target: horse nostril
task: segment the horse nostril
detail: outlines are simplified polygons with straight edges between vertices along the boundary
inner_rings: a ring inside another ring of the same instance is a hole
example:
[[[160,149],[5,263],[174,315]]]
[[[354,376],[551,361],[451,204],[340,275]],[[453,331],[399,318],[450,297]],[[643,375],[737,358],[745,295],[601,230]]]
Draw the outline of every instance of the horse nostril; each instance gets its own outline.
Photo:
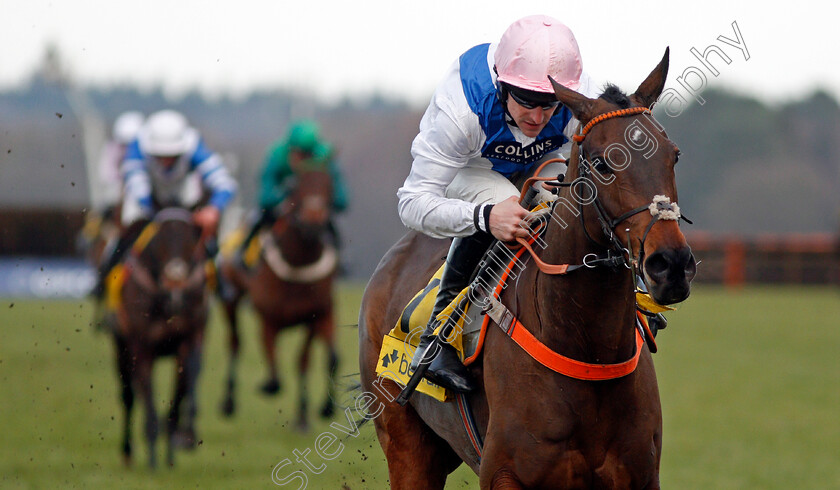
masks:
[[[678,249],[667,249],[651,254],[644,263],[645,271],[650,278],[658,282],[672,281],[684,278],[690,282],[696,273],[696,261],[689,247],[683,247]]]
[[[696,260],[693,254],[689,252],[689,258],[684,268],[686,278],[690,282],[695,277],[697,270],[696,265]]]
[[[648,276],[656,280],[663,280],[666,278],[669,268],[669,262],[663,253],[657,252],[648,257],[644,266]]]

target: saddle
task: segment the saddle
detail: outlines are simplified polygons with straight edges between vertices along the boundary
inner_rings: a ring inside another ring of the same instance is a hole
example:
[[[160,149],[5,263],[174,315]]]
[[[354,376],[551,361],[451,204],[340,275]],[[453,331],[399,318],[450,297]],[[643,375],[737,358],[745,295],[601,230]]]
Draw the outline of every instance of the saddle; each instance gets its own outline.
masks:
[[[394,328],[384,336],[376,371],[378,375],[391,379],[402,386],[406,385],[410,378],[409,365],[412,359],[421,335],[432,313],[444,265],[442,265],[432,277],[427,286],[416,294],[403,310]],[[471,341],[480,327],[481,321],[476,317],[480,315],[480,308],[470,308],[470,303],[467,297],[468,285],[438,317],[448,316],[456,322],[456,328],[452,330],[452,337],[446,340],[458,351],[460,359],[464,359],[475,352],[475,346]],[[417,391],[424,393],[440,401],[446,401],[448,397],[446,390],[424,378],[417,387]]]

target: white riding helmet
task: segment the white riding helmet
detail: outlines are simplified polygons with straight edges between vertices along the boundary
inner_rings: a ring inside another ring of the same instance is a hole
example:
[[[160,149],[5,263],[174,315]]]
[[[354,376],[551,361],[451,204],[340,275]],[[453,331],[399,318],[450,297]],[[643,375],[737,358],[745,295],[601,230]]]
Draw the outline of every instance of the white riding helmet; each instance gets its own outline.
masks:
[[[112,135],[115,141],[123,145],[131,143],[137,136],[144,122],[144,115],[138,111],[128,111],[119,115],[114,122],[112,130]]]
[[[534,15],[517,20],[505,31],[497,47],[494,58],[499,81],[524,89],[539,92],[554,93],[548,76],[568,88],[574,90],[579,86],[582,69],[581,55],[575,37],[569,28],[554,18],[543,15]]]
[[[141,130],[138,137],[141,150],[145,153],[154,156],[175,156],[183,154],[189,151],[198,139],[197,131],[190,127],[185,116],[175,110],[162,110],[151,115]]]

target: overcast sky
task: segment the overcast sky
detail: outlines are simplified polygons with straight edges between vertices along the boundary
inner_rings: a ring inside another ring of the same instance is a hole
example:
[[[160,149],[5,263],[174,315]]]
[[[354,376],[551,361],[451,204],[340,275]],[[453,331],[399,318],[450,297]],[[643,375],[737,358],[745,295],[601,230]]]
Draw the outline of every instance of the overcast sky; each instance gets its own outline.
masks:
[[[631,92],[660,59],[666,46],[671,46],[671,70],[667,84],[687,97],[708,84],[729,87],[771,101],[796,100],[819,86],[840,97],[840,63],[837,18],[814,2],[722,1],[673,2],[650,0],[598,2],[500,0],[347,1],[319,0],[276,1],[260,0],[214,1],[175,0],[109,1],[77,0],[0,0],[0,90],[19,85],[41,61],[46,43],[56,44],[76,79],[97,84],[126,83],[144,86],[161,85],[173,96],[195,87],[209,94],[242,94],[254,88],[302,89],[333,100],[346,94],[369,94],[376,91],[424,106],[444,71],[465,49],[483,42],[496,42],[509,24],[524,15],[543,13],[559,18],[574,31],[582,52],[584,68],[597,80],[614,82]],[[703,65],[690,51],[707,52],[711,68]],[[729,64],[706,48],[715,44],[731,60]],[[741,47],[718,39],[739,40],[733,22],[741,33]]]

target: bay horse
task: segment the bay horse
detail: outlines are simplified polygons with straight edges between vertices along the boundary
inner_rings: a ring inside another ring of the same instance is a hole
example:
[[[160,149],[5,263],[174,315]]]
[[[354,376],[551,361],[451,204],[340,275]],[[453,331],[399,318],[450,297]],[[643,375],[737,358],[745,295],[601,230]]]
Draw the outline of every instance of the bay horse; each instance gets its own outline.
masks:
[[[145,434],[149,452],[149,465],[154,469],[157,461],[155,447],[158,431],[158,420],[154,404],[152,377],[154,360],[162,356],[175,356],[175,393],[167,417],[167,464],[174,464],[174,448],[195,448],[197,439],[194,425],[197,413],[196,390],[209,305],[206,270],[206,253],[201,229],[193,222],[191,211],[180,208],[167,208],[160,211],[146,224],[123,263],[124,278],[120,286],[121,304],[115,309],[113,330],[124,413],[122,452],[126,463],[131,462],[131,414],[136,390],[140,395],[145,411]]]
[[[307,375],[312,342],[317,336],[326,344],[328,396],[319,410],[324,419],[333,415],[335,378],[339,362],[335,344],[335,330],[333,284],[337,269],[337,253],[335,247],[329,243],[327,235],[331,217],[332,180],[325,165],[315,165],[295,170],[295,183],[288,197],[281,203],[277,218],[269,230],[264,230],[256,237],[260,241],[261,251],[257,264],[249,268],[235,257],[227,257],[222,261],[221,272],[232,286],[234,293],[223,301],[229,332],[229,367],[222,407],[223,415],[232,415],[235,411],[236,370],[240,351],[239,325],[237,317],[238,306],[243,296],[248,296],[260,320],[261,326],[261,342],[267,365],[267,378],[260,388],[263,393],[273,395],[280,391],[281,384],[277,369],[276,338],[281,330],[302,324],[306,326],[306,336],[297,362],[299,380],[297,429],[304,430],[308,429],[307,406]]]
[[[659,64],[630,97],[611,85],[600,98],[591,99],[554,83],[557,99],[572,111],[582,128],[576,137],[564,182],[541,237],[544,248],[523,255],[517,274],[498,295],[515,322],[490,322],[484,335],[482,352],[468,368],[479,389],[463,398],[473,409],[477,437],[471,440],[459,414],[460,403],[443,403],[417,392],[404,407],[394,401],[402,386],[374,373],[384,336],[396,323],[405,305],[425,286],[446,255],[448,242],[410,231],[383,257],[363,296],[359,324],[362,390],[379,398],[382,409],[370,414],[387,460],[392,489],[443,488],[448,474],[464,462],[479,476],[481,488],[623,488],[658,489],[662,434],[661,407],[652,356],[636,326],[635,283],[639,273],[656,302],[670,305],[687,299],[695,271],[695,261],[675,218],[656,219],[659,210],[675,212],[679,209],[654,196],[666,196],[677,203],[674,168],[679,151],[648,112],[663,90],[668,68],[668,49]],[[540,360],[561,355],[599,371],[615,365],[633,367],[622,375],[598,381],[557,373]],[[535,344],[542,344],[542,352],[526,351],[512,333],[529,330]]]

